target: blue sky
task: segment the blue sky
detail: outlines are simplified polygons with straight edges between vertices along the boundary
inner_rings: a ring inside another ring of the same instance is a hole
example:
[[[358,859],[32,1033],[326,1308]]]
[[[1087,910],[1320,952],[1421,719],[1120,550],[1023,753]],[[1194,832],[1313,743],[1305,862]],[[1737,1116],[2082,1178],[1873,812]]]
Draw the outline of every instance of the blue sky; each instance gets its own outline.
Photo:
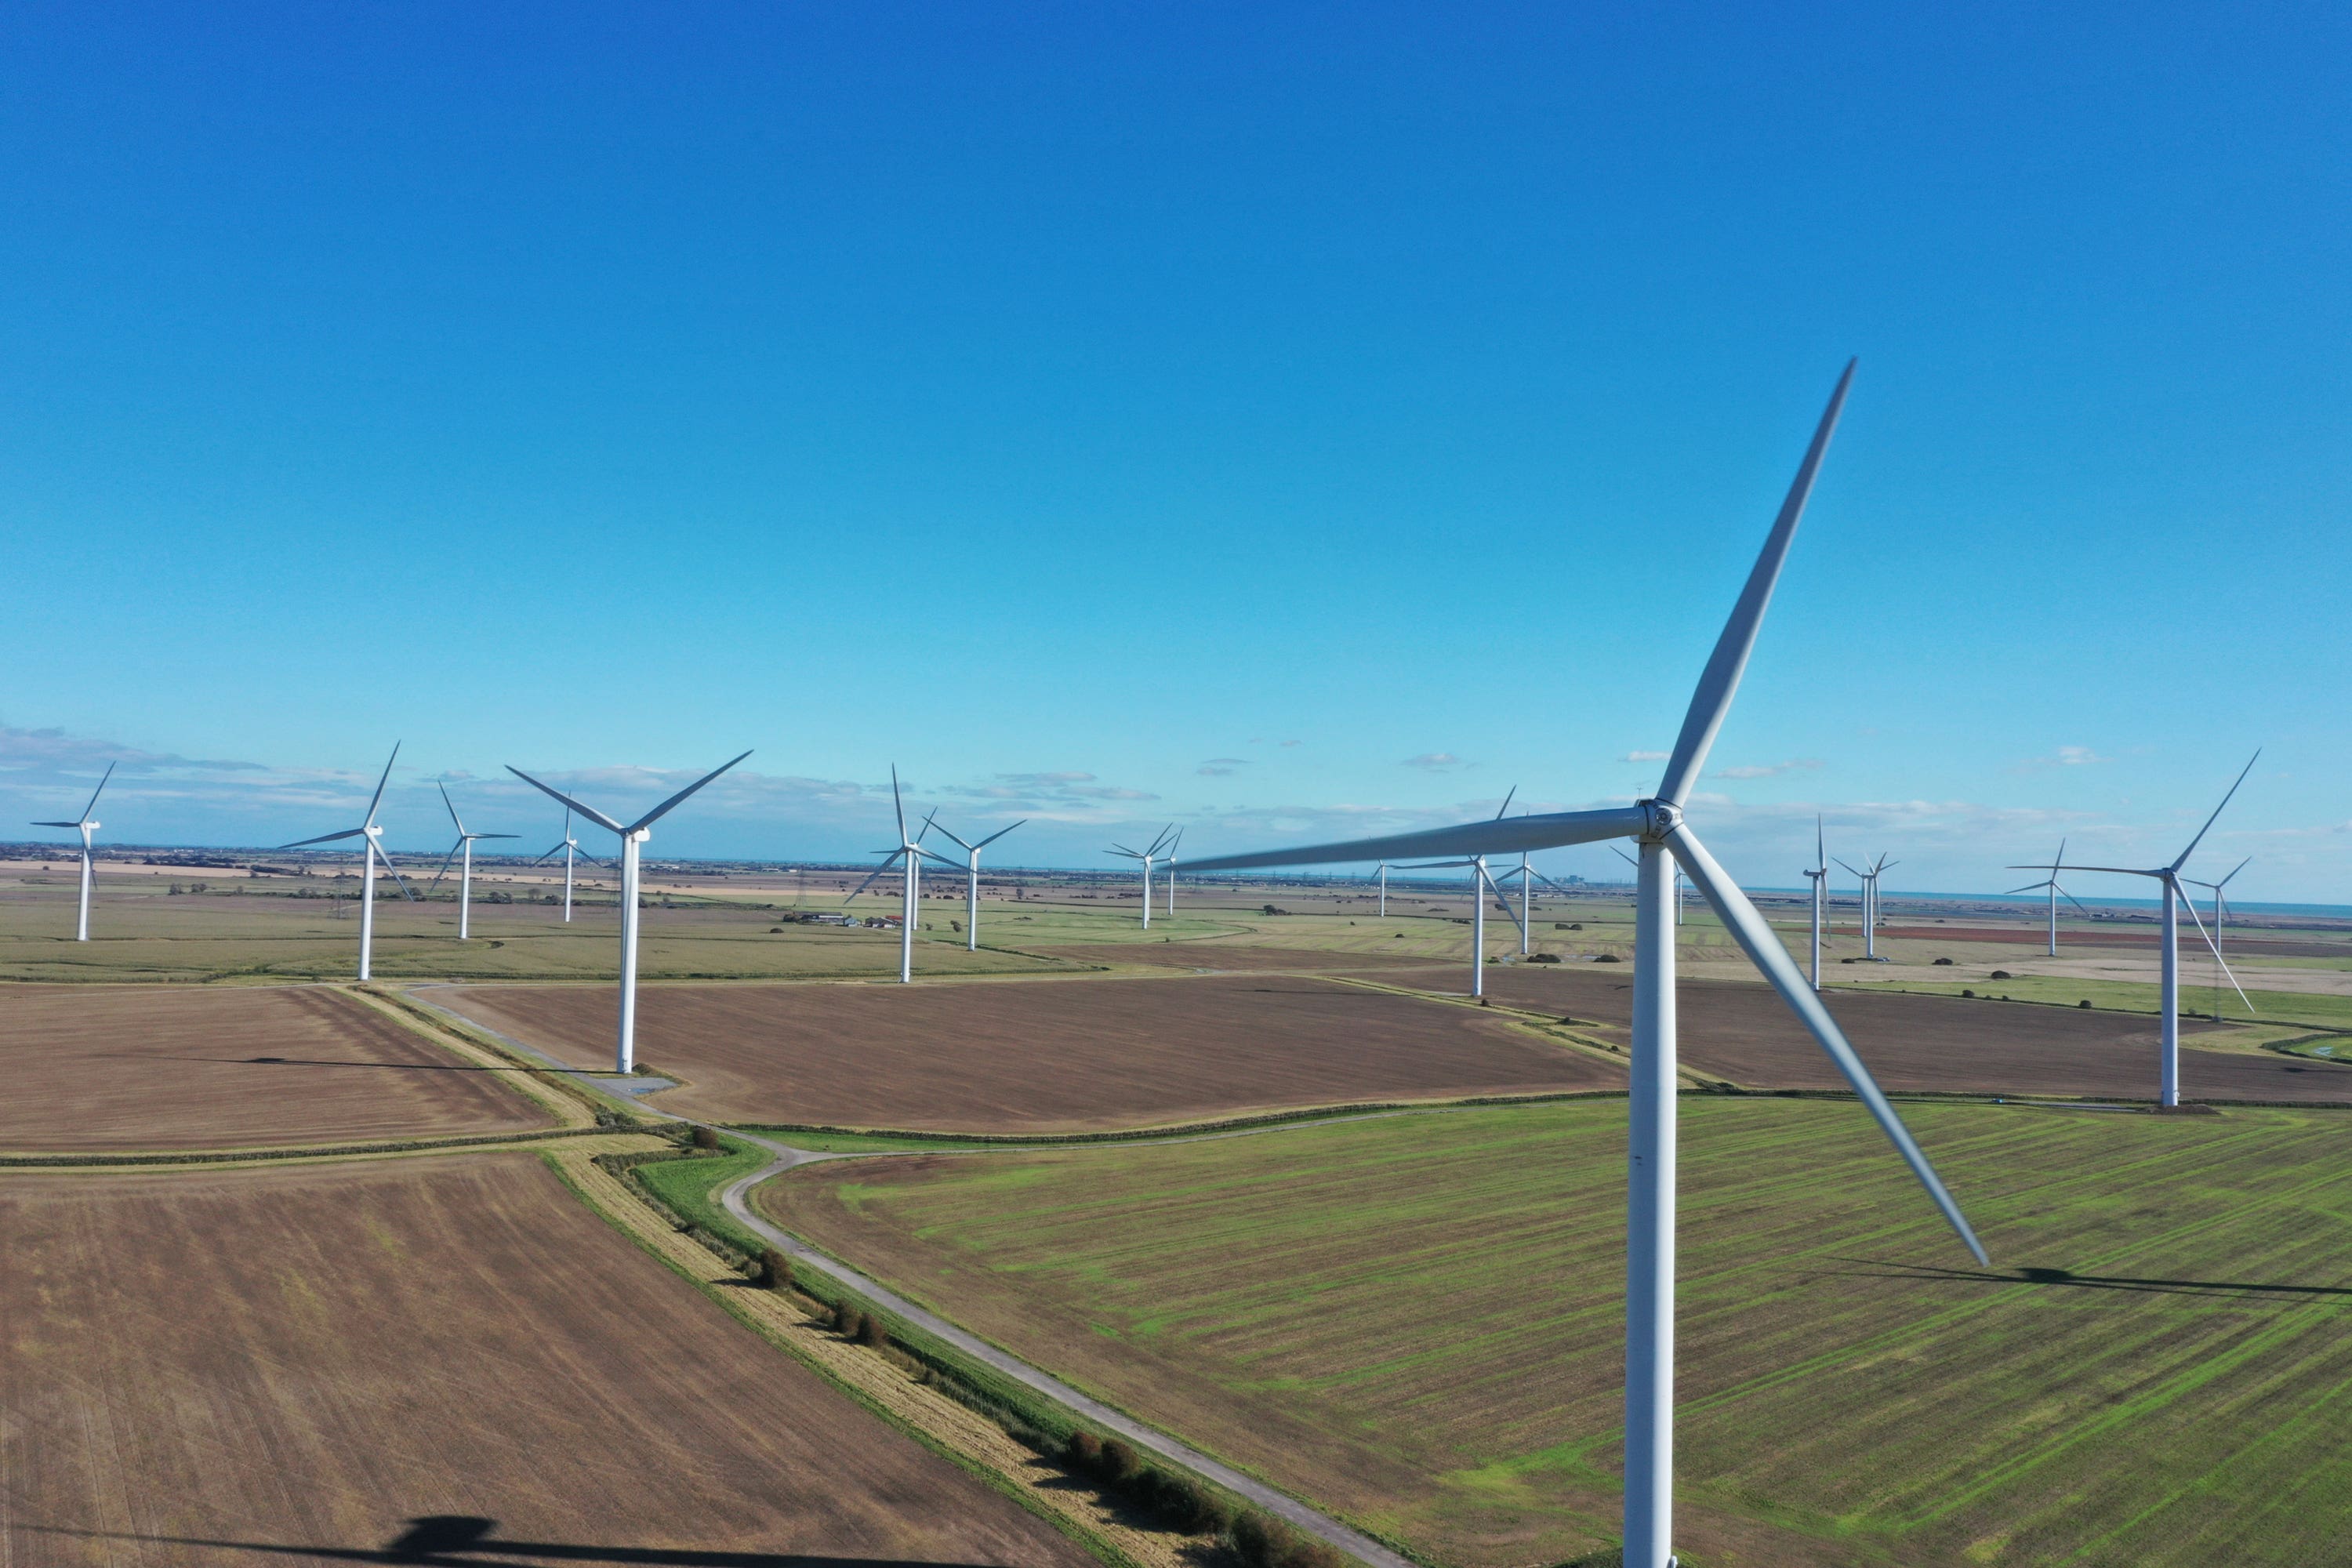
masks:
[[[1456,819],[1517,786],[1538,807],[1625,797],[1645,785],[1840,364],[1862,357],[1855,394],[1709,782],[1704,830],[1744,880],[1790,883],[1819,809],[1846,851],[1895,853],[1914,888],[1986,889],[2064,833],[2099,857],[2168,854],[2257,744],[2268,749],[2214,841],[2251,899],[2343,902],[2352,864],[2345,516],[2352,495],[2347,19],[2335,7],[1988,7],[1942,16],[1855,6],[14,6],[0,22],[0,517],[14,588],[0,637],[0,811],[52,816],[113,756],[108,837],[261,843],[338,826],[397,737],[393,839],[438,846],[437,776],[499,826],[554,839],[555,819],[495,777],[509,761],[635,802],[750,745],[740,775],[662,827],[671,852],[835,857],[883,842],[890,763],[961,826],[1032,816],[1013,858],[1089,863],[1105,837],[1177,819],[1197,851]]]

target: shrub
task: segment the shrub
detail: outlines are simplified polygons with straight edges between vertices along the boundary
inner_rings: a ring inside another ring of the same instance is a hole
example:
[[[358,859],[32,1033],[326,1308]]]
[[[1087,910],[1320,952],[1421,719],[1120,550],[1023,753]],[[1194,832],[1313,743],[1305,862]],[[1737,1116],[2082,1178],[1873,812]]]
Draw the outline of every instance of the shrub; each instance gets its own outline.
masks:
[[[1538,952],[1529,955],[1529,962],[1539,963],[1557,963],[1561,961],[1557,953]]]
[[[864,1314],[846,1302],[835,1303],[832,1310],[830,1325],[835,1331],[847,1338],[856,1338],[862,1329]]]
[[[2091,1009],[2093,1005],[2092,1002],[2088,999],[2084,999],[2078,1003],[2078,1007],[2082,1009]]]
[[[1267,1516],[1255,1510],[1244,1510],[1234,1521],[1231,1533],[1235,1552],[1246,1568],[1276,1568],[1278,1561],[1276,1554],[1281,1544],[1276,1533],[1276,1526]]]
[[[1603,953],[1596,956],[1594,963],[1613,963],[1622,962],[1619,955],[1612,953]]]
[[[1954,960],[1948,957],[1938,957],[1933,961],[1933,966],[1950,966],[1954,965]]]
[[[1975,998],[1976,993],[1970,988],[1964,988],[1959,994],[1965,998]]]
[[[877,1351],[887,1349],[890,1343],[886,1324],[879,1315],[869,1313],[862,1318],[855,1337],[860,1344]]]
[[[691,1143],[696,1149],[714,1151],[722,1148],[717,1131],[709,1127],[698,1125],[692,1130]]]
[[[1204,1485],[1191,1476],[1160,1475],[1159,1500],[1161,1510],[1179,1529],[1196,1533],[1223,1532],[1232,1522],[1230,1509]]]
[[[2008,971],[1994,970],[1988,978],[1994,980],[2008,980],[2015,977]]]
[[[792,1289],[794,1283],[791,1261],[787,1254],[773,1248],[764,1248],[758,1261],[757,1283],[770,1289],[785,1290]]]
[[[1135,1449],[1123,1440],[1115,1437],[1104,1441],[1101,1447],[1100,1472],[1104,1479],[1111,1485],[1123,1488],[1132,1485],[1143,1472],[1142,1463]]]
[[[1290,1546],[1278,1559],[1281,1568],[1349,1568],[1349,1559],[1329,1544],[1320,1541],[1302,1540]]]
[[[1102,1443],[1093,1433],[1075,1429],[1065,1442],[1064,1458],[1070,1468],[1091,1477],[1098,1472],[1101,1461]]]

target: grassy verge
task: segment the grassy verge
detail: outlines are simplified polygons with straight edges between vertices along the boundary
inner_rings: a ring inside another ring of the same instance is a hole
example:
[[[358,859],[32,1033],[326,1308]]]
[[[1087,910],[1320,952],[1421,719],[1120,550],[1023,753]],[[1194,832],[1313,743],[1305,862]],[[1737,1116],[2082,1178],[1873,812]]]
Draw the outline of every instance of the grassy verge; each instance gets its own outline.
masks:
[[[2087,1000],[2094,1009],[2156,1015],[2159,1010],[2160,988],[2146,983],[2020,974],[2005,980],[1972,979],[1946,982],[1906,982],[1898,984],[1836,984],[1834,989],[1877,992],[1889,990],[1930,994],[1955,995],[1972,990],[1979,998],[2073,1006]],[[2207,1017],[2218,1012],[2222,1020],[2352,1030],[2352,997],[2250,989],[2247,994],[2255,1009],[2250,1017],[2234,993],[2224,988],[2218,1007],[2210,986],[2183,982],[2181,992],[2184,1016]]]

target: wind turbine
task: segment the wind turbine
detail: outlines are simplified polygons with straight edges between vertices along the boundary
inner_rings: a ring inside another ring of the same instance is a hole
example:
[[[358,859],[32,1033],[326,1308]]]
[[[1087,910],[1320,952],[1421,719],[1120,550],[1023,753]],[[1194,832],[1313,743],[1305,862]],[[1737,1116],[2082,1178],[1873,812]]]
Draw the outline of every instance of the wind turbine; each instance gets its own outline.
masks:
[[[1520,906],[1519,910],[1520,954],[1525,957],[1529,952],[1529,933],[1532,917],[1531,881],[1539,879],[1565,896],[1568,890],[1548,876],[1533,871],[1528,854],[1523,850],[1517,874],[1520,880]],[[1507,869],[1504,875],[1514,874]]]
[[[1626,1397],[1623,1562],[1625,1568],[1669,1568],[1671,1550],[1676,1061],[1670,861],[1689,873],[1734,938],[1823,1047],[1955,1231],[1981,1263],[1986,1256],[1950,1195],[1769,925],[1697,839],[1685,807],[1733,699],[1853,376],[1849,363],[1826,409],[1770,532],[1700,679],[1656,795],[1617,809],[1536,815],[1365,840],[1210,858],[1194,863],[1198,871],[1435,855],[1476,856],[1630,837],[1639,845],[1630,1111]]]
[[[363,983],[371,978],[376,860],[382,857],[386,870],[392,874],[405,899],[415,898],[394,867],[380,843],[382,829],[374,821],[389,773],[400,748],[396,742],[361,826],[279,847],[288,849],[360,837],[364,842],[362,887],[361,892],[361,914],[360,948],[357,978]]]
[[[1378,881],[1378,896],[1379,900],[1378,917],[1385,920],[1386,884],[1387,875],[1391,867],[1385,859],[1380,863],[1376,870]]]
[[[2221,957],[2221,949],[2227,907],[2225,889],[2227,884],[2252,861],[2249,856],[2217,882],[2207,882],[2196,879],[2184,879],[2195,885],[2208,888],[2212,892],[2215,915],[2210,939],[2218,960]],[[2242,1000],[2246,1000],[2241,990]]]
[[[622,847],[620,860],[622,916],[620,980],[615,1071],[625,1076],[635,1068],[634,1042],[640,916],[638,902],[641,847],[649,839],[651,825],[751,754],[749,750],[691,784],[627,826],[509,764],[509,771],[565,805],[568,810],[619,837]]]
[[[515,838],[518,835],[502,833],[475,833],[466,829],[443,785],[436,782],[457,832],[457,837],[428,888],[428,893],[443,879],[452,860],[462,855],[460,890],[460,911],[458,941],[469,940],[470,871],[472,846],[478,840]]]
[[[1883,852],[1875,862],[1866,870],[1854,868],[1840,859],[1835,863],[1857,877],[1862,885],[1863,924],[1865,946],[1864,962],[1878,962],[1874,949],[1874,937],[1878,918],[1878,879],[1885,869],[1900,862],[1890,861]]]
[[[1174,838],[1168,846],[1167,856],[1165,913],[1172,920],[1175,910],[1175,896],[1177,852],[1183,836],[1183,829],[1179,828]]]
[[[89,924],[93,882],[92,836],[102,825],[90,815],[116,764],[110,762],[79,818],[76,820],[35,822],[29,825],[78,829],[81,839],[80,872],[77,942],[89,941]]]
[[[912,938],[917,928],[921,860],[927,853],[950,864],[953,862],[920,847],[921,832],[910,837],[906,831],[906,820],[898,780],[892,764],[894,804],[901,843],[894,849],[879,852],[887,857],[844,900],[845,904],[853,900],[896,863],[903,862],[901,983],[911,983]],[[928,832],[933,822],[927,817],[922,832]],[[972,863],[976,879],[976,853]]]
[[[1130,858],[1139,862],[1142,876],[1142,928],[1148,930],[1150,922],[1151,910],[1151,873],[1154,861],[1167,845],[1173,828],[1172,824],[1160,832],[1145,850],[1139,852],[1116,843],[1106,853]]]
[[[1821,964],[1822,946],[1825,885],[1827,874],[1827,860],[1821,817],[1817,814],[1817,844],[1816,867],[1803,871],[1811,885],[1811,984],[1817,994],[1821,988]]]
[[[581,855],[579,843],[572,830],[572,812],[567,806],[562,839],[532,863],[542,864],[561,850],[565,858],[563,922],[570,923],[572,919],[574,865],[575,857],[587,859],[591,864],[602,864],[595,858]]]
[[[2057,873],[2063,868],[2063,857],[2066,840],[2063,838],[2057,853],[2050,866],[2029,868],[2047,870],[2051,875],[2043,881],[2010,890],[2010,896],[2028,891],[2048,889],[2047,956],[2056,956],[2058,952],[2058,900],[2062,895],[2087,916],[2090,912],[2061,887],[2057,879]]]
[[[1524,947],[1525,923],[1511,907],[1490,874],[1483,853],[1460,859],[1400,865],[1400,869],[1473,868],[1473,938],[1471,960],[1473,968],[1471,995],[1483,1000],[1483,973],[1486,958],[1484,942],[1485,901],[1491,895],[1507,914],[1520,925]]]
[[[977,918],[979,904],[978,888],[980,854],[986,846],[1023,825],[1025,819],[1022,819],[975,843],[968,842],[944,826],[938,829],[966,851],[968,882],[966,927],[969,951],[977,951]],[[952,860],[933,851],[923,851],[946,864],[953,865]]]
[[[2159,1103],[2167,1108],[2178,1105],[2179,973],[2178,912],[2185,899],[2179,870],[2210,828],[2261,755],[2259,748],[2194,838],[2174,861],[2164,867],[2143,868],[2080,866],[2078,871],[2139,876],[2158,879],[2161,886],[2161,1026]],[[2210,934],[2206,932],[2192,900],[2188,902],[2189,913],[2242,1001],[2246,999]],[[2039,867],[2011,867],[2034,870]]]

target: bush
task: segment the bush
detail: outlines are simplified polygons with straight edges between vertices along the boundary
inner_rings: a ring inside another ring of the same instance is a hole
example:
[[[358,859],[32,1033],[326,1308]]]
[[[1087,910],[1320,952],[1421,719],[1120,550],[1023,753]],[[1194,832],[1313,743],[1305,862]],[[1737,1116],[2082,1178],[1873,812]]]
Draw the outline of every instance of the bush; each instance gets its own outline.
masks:
[[[1618,955],[1611,953],[1603,953],[1597,956],[1594,962],[1607,963],[1613,963],[1622,962]]]
[[[1933,966],[1950,966],[1954,965],[1954,960],[1948,957],[1938,957],[1933,961]]]
[[[1267,1516],[1255,1510],[1244,1510],[1234,1521],[1231,1531],[1234,1550],[1246,1568],[1277,1568],[1277,1552],[1281,1544],[1276,1533],[1277,1527]]]
[[[857,1342],[877,1351],[887,1349],[890,1343],[886,1324],[879,1315],[869,1313],[862,1318],[855,1336]]]
[[[1159,1500],[1160,1508],[1177,1528],[1195,1533],[1220,1533],[1232,1523],[1231,1510],[1223,1501],[1192,1476],[1159,1475]]]
[[[2015,978],[2010,972],[1996,970],[1990,974],[1989,978],[1994,980],[2007,980]]]
[[[1074,1470],[1090,1477],[1098,1473],[1101,1462],[1102,1446],[1100,1439],[1091,1433],[1082,1430],[1074,1430],[1066,1441],[1064,1455],[1066,1464]]]
[[[1337,1549],[1321,1541],[1300,1540],[1287,1549],[1278,1560],[1282,1568],[1349,1568],[1349,1559]]]
[[[832,1310],[830,1326],[836,1332],[846,1338],[857,1338],[864,1323],[864,1314],[846,1302],[835,1303]]]
[[[1959,994],[1964,998],[1975,998],[1976,993],[1970,988],[1964,988]]]
[[[1113,1486],[1124,1489],[1132,1485],[1143,1474],[1143,1465],[1134,1448],[1123,1440],[1115,1437],[1104,1441],[1101,1447],[1100,1473],[1104,1480]]]
[[[757,1284],[779,1291],[792,1289],[795,1283],[789,1256],[774,1248],[763,1249],[758,1261]]]
[[[2078,1003],[2078,1007],[2082,1009],[2091,1009],[2094,1004],[2088,999],[2084,999]]]
[[[716,1131],[709,1127],[698,1125],[693,1129],[691,1136],[692,1146],[700,1150],[713,1151],[720,1149],[722,1145]]]

